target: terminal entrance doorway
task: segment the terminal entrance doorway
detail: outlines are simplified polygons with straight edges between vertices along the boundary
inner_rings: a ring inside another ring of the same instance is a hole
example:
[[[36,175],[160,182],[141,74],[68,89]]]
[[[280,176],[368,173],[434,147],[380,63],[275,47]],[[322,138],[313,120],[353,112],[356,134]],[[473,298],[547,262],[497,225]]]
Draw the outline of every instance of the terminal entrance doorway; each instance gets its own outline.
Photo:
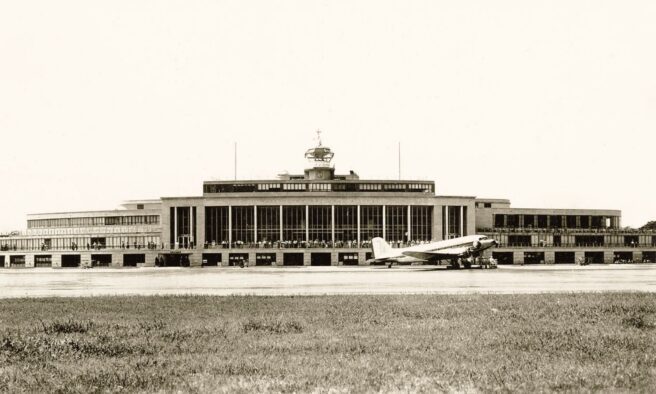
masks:
[[[202,254],[202,265],[203,267],[212,266],[216,266],[220,265],[222,258],[221,254],[219,253],[206,253]]]
[[[643,262],[648,263],[655,263],[656,261],[656,251],[644,251],[643,254]],[[0,268],[1,266],[1,261],[0,263]]]
[[[355,253],[339,253],[338,256],[338,261],[340,262],[344,265],[358,265],[358,253],[353,252]]]
[[[48,267],[48,268],[52,267],[52,256],[50,255],[35,255],[34,258],[34,266],[37,267]]]
[[[629,252],[614,252],[614,257],[613,262],[628,263],[632,263],[633,261],[633,252],[627,251]]]
[[[496,260],[498,264],[513,264],[513,252],[492,252],[492,257]]]
[[[300,266],[304,265],[303,258],[303,253],[284,253],[283,258],[283,265],[288,266]]]
[[[5,256],[0,256],[0,268],[4,268],[5,266]]]
[[[589,264],[602,264],[604,263],[604,259],[603,252],[585,252],[584,255],[585,262]]]
[[[256,253],[256,265],[259,266],[270,266],[276,263],[276,254],[274,253]]]
[[[91,263],[92,267],[107,267],[111,266],[112,259],[110,254],[92,254],[91,257]]]
[[[145,262],[145,254],[125,254],[123,257],[123,266],[126,267],[137,267],[139,263],[140,264],[144,264]]]
[[[189,254],[177,253],[171,253],[169,254],[162,254],[158,255],[155,262],[157,267],[189,267],[190,263]]]
[[[575,262],[575,252],[555,252],[554,255],[554,263],[557,264],[574,264]]]
[[[311,265],[314,266],[330,266],[331,264],[331,253],[311,253]]]
[[[230,253],[229,256],[229,266],[240,266],[244,265],[248,263],[248,253]]]
[[[524,264],[544,264],[544,261],[545,257],[544,252],[524,252]]]
[[[62,255],[61,262],[61,267],[64,268],[70,268],[79,267],[81,259],[80,255]]]

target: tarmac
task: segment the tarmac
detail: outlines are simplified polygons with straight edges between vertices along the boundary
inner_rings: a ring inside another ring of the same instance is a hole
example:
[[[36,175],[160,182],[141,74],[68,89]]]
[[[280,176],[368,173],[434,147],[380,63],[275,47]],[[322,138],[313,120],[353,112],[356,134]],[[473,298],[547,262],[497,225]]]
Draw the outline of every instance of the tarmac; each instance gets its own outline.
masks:
[[[384,266],[274,267],[153,268],[128,268],[58,269],[46,268],[0,269],[0,298],[39,297],[66,297],[120,295],[252,295],[272,296],[342,294],[469,294],[492,293],[505,294],[571,292],[645,292],[656,293],[656,264],[637,264],[633,265],[582,265],[500,266],[496,269],[447,270],[443,267],[419,266],[397,266],[390,268]]]

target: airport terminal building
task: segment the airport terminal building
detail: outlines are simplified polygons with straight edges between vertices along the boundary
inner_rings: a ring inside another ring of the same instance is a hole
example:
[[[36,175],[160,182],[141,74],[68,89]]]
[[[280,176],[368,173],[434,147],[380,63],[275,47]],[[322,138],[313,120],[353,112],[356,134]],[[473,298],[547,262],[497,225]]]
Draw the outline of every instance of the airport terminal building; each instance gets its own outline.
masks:
[[[59,267],[221,266],[238,265],[245,260],[251,265],[364,265],[372,258],[370,239],[382,236],[394,247],[483,233],[496,239],[501,246],[485,252],[504,264],[522,264],[644,262],[656,262],[656,233],[621,229],[621,212],[617,210],[545,209],[511,208],[509,200],[477,198],[473,196],[444,196],[437,194],[434,182],[414,180],[362,180],[354,171],[337,175],[332,164],[333,152],[320,143],[304,153],[309,163],[303,174],[279,176],[273,180],[205,181],[201,195],[189,197],[163,197],[156,200],[128,201],[118,210],[40,214],[28,214],[26,231],[0,235],[0,268]]]

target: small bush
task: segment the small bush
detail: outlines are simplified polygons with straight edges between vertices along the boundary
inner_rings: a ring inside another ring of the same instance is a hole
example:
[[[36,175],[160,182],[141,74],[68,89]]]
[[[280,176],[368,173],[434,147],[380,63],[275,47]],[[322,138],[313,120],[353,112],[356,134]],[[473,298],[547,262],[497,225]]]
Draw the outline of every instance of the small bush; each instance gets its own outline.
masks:
[[[641,329],[649,329],[654,328],[654,325],[646,321],[642,315],[634,316],[622,319],[622,326],[627,327]]]
[[[85,333],[89,331],[93,326],[93,322],[91,321],[80,322],[70,319],[66,321],[56,321],[49,323],[44,323],[42,320],[41,323],[43,330],[46,334],[57,334],[80,333]]]
[[[242,325],[244,332],[258,331],[262,332],[278,334],[299,333],[303,332],[303,325],[296,321],[286,321],[276,320],[272,321],[262,320],[250,320]]]

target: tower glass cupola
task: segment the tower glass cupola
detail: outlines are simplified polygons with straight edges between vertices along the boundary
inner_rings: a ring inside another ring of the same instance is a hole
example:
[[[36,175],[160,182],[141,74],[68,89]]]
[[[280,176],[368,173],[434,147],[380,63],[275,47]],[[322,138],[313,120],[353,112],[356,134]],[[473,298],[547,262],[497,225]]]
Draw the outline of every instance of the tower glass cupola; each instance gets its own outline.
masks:
[[[321,136],[321,131],[317,130],[317,146],[306,151],[305,157],[308,161],[309,166],[305,170],[305,179],[312,180],[333,180],[335,171],[334,166],[330,163],[334,155],[330,148],[322,145]]]

